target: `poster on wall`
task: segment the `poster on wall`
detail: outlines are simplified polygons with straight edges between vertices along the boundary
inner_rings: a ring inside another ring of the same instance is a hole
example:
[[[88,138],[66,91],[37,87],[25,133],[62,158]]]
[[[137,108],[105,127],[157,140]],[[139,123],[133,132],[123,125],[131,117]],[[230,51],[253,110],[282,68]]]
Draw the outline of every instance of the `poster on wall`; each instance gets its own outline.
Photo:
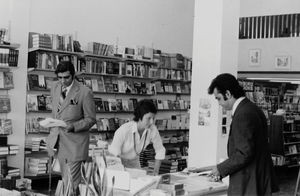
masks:
[[[291,58],[290,56],[286,56],[282,55],[283,56],[275,56],[275,69],[290,69],[291,63]]]
[[[261,59],[261,50],[259,49],[250,49],[249,52],[249,65],[252,66],[260,66],[261,62],[260,63]]]
[[[210,121],[211,113],[211,104],[209,99],[201,98],[199,100],[199,104],[198,121],[198,125],[201,126],[208,126]]]

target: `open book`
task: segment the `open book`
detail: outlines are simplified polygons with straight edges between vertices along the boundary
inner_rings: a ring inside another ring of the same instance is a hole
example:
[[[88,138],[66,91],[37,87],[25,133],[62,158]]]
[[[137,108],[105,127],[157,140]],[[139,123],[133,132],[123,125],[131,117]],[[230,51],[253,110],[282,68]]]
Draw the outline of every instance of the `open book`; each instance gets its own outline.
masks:
[[[54,127],[66,127],[67,125],[64,121],[56,119],[51,118],[47,118],[39,122],[40,126],[47,128]]]

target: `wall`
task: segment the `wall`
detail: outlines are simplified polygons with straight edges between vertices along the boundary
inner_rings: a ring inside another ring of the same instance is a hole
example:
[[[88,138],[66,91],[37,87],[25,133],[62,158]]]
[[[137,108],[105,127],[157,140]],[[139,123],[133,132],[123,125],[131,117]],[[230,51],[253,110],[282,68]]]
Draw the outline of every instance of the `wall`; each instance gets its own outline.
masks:
[[[31,0],[30,31],[45,33],[52,33],[63,34],[67,33],[76,34],[82,46],[89,42],[93,41],[110,44],[114,44],[119,43],[119,45],[134,47],[136,45],[143,45],[156,48],[169,53],[181,53],[189,57],[192,57],[193,22],[194,0],[190,0],[186,1],[182,0],[122,0],[88,0],[84,1],[78,0],[53,0],[49,1],[43,0]]]
[[[20,44],[19,53],[19,57],[18,68],[12,68],[13,75],[14,79],[14,89],[7,91],[10,97],[11,103],[11,112],[7,114],[7,118],[12,119],[13,129],[13,134],[8,137],[8,144],[17,144],[20,148],[19,153],[15,156],[8,156],[8,162],[9,166],[19,167],[23,174],[24,162],[24,155],[25,133],[25,118],[26,110],[25,112],[26,100],[26,80],[27,64],[28,38],[27,34],[29,25],[29,0],[16,1],[8,0],[1,0],[0,15],[0,27],[6,28],[10,28],[10,40],[12,43],[16,43]]]
[[[300,57],[298,53],[299,49],[300,41],[300,37],[293,37],[291,38],[273,38],[263,39],[241,40],[240,39],[239,43],[238,71],[242,71],[300,71]],[[240,17],[256,16],[273,15],[283,14],[300,13],[300,0],[252,0],[250,1],[241,1]],[[275,69],[275,56],[279,55],[286,55],[291,56],[291,65],[290,69],[281,70]],[[261,66],[249,66],[249,49],[261,49]]]

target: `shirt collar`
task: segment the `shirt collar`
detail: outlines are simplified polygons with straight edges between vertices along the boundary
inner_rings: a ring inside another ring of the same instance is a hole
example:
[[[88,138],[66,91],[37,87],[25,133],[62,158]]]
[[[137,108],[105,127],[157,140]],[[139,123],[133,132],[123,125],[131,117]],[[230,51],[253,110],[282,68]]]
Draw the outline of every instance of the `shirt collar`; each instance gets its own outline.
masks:
[[[133,121],[134,122],[133,125],[132,129],[132,133],[137,133],[137,122]]]
[[[137,126],[137,122],[136,121],[132,121],[134,122],[133,125],[132,129],[132,133],[137,133],[138,131]],[[144,130],[143,135],[148,131],[148,128]]]
[[[66,95],[67,95],[74,83],[74,79],[71,84],[71,86],[70,84],[67,88],[66,86]]]
[[[232,112],[232,116],[233,116],[237,107],[244,98],[245,100],[245,97],[241,97],[237,99],[233,105]]]

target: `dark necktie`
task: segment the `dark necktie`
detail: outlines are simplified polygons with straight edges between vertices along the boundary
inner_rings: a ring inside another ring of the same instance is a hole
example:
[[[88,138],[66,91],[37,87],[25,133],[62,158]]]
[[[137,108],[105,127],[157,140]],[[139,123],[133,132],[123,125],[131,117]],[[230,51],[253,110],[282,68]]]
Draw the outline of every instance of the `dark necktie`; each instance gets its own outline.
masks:
[[[61,106],[63,102],[66,97],[66,95],[67,89],[64,87],[62,87],[62,88],[59,101],[57,109],[58,113],[61,109]]]

